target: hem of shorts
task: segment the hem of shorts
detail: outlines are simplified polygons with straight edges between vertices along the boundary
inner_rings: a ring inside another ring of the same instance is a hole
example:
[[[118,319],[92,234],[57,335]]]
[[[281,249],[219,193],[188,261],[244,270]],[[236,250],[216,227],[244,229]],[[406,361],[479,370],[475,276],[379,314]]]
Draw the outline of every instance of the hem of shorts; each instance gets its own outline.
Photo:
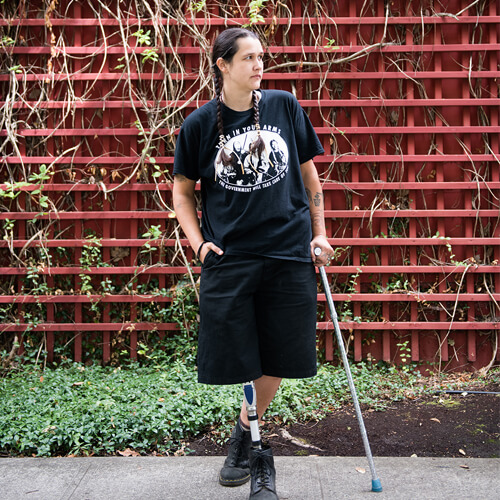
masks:
[[[233,379],[217,379],[208,377],[204,377],[198,376],[198,383],[210,385],[230,385],[241,384],[246,382],[253,381],[259,378],[264,375],[274,377],[288,379],[298,379],[311,378],[317,375],[317,369],[315,369],[310,371],[301,373],[269,373],[269,372],[257,374],[246,378],[237,377]]]
[[[263,253],[255,253],[235,250],[225,251],[225,255],[231,256],[244,257],[255,257],[272,259],[277,260],[292,261],[306,263],[312,263],[312,259],[310,255],[309,256],[287,255],[275,255]]]
[[[228,378],[217,378],[202,376],[198,375],[198,383],[212,385],[231,385],[240,384],[258,379],[263,375],[262,372],[258,372],[252,375],[252,373],[248,378],[236,377],[230,379]]]
[[[313,377],[317,375],[317,369],[315,369],[307,372],[297,373],[291,373],[283,374],[283,372],[279,373],[280,374],[268,373],[264,373],[264,375],[281,378],[288,379],[300,379],[309,378]]]

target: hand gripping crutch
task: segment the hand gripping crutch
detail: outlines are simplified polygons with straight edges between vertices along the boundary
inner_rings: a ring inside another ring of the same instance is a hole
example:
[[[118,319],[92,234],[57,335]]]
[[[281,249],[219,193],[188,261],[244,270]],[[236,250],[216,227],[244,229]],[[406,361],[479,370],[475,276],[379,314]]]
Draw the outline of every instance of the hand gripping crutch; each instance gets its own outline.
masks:
[[[341,355],[347,377],[349,386],[355,409],[362,438],[372,477],[372,492],[382,492],[381,482],[376,473],[372,455],[364,422],[360,408],[345,348],[338,321],[338,317],[336,311],[327,278],[326,272],[323,266],[318,266],[324,290],[327,300],[336,335],[338,345]],[[321,254],[321,248],[315,248],[314,252],[317,257]]]
[[[255,386],[253,381],[243,384],[244,399],[251,431],[252,447],[255,449],[261,449],[261,441],[259,427],[257,408],[257,403]]]

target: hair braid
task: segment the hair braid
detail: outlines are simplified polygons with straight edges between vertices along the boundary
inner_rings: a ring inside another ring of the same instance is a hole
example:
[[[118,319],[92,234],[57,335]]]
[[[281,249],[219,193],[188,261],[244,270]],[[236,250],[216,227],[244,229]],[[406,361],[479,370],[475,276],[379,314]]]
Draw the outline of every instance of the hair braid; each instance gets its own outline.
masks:
[[[217,110],[217,126],[219,137],[217,162],[221,162],[225,166],[231,165],[235,158],[232,151],[229,155],[226,151],[226,140],[224,134],[224,130],[222,114],[222,100],[223,78],[221,71],[217,65],[217,62],[220,58],[229,64],[232,60],[234,55],[238,50],[238,39],[247,37],[251,37],[258,40],[258,36],[253,32],[246,29],[234,27],[226,29],[218,35],[213,45],[212,52],[212,65],[216,98]],[[254,125],[257,132],[257,136],[250,146],[250,154],[257,154],[259,158],[265,149],[265,144],[260,132],[258,98],[256,92],[252,92],[252,98],[254,117]]]
[[[261,136],[260,125],[260,113],[258,100],[256,91],[252,91],[252,97],[254,116],[254,125],[257,132],[257,137],[252,143],[250,147],[250,153],[252,154],[257,153],[260,160],[262,153],[265,149],[265,143]]]
[[[214,64],[213,68],[214,74],[214,83],[216,96],[217,110],[217,124],[219,135],[219,142],[218,146],[220,150],[220,157],[222,162],[225,166],[231,163],[231,159],[229,155],[225,152],[224,148],[226,141],[224,135],[224,129],[222,115],[222,77],[219,68]]]

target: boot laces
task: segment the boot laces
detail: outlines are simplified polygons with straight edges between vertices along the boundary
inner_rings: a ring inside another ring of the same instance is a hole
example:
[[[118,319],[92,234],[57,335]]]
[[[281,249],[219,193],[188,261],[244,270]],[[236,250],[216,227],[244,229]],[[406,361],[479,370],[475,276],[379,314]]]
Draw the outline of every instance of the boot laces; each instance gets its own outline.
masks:
[[[244,435],[238,435],[229,437],[229,446],[230,452],[228,458],[232,458],[231,462],[232,461],[237,462],[241,458],[242,458],[244,453],[243,448],[244,448],[243,443]]]
[[[239,434],[239,435],[233,437],[232,435],[229,439],[229,446],[233,446],[233,445],[238,448],[238,449],[243,447],[243,442],[244,436],[243,434]]]
[[[271,474],[271,469],[269,465],[264,458],[259,457],[256,459],[255,470],[255,478],[256,484],[260,487],[268,487],[269,485]]]

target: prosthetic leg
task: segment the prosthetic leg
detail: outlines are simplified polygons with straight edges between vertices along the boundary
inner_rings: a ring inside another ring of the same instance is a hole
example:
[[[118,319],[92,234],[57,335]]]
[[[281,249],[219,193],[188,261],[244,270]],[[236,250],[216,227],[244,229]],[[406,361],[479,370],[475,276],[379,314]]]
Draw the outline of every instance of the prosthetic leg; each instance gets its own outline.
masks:
[[[254,382],[252,381],[243,384],[244,399],[248,417],[250,427],[252,442],[252,448],[257,449],[261,449],[262,445],[260,435],[257,408],[256,392]]]
[[[252,444],[251,445],[249,458],[250,466],[251,484],[249,500],[279,500],[276,492],[275,477],[276,475],[273,456],[270,447],[262,444],[260,434],[258,417],[256,392],[254,382],[248,382],[243,384],[244,399],[250,426]]]

